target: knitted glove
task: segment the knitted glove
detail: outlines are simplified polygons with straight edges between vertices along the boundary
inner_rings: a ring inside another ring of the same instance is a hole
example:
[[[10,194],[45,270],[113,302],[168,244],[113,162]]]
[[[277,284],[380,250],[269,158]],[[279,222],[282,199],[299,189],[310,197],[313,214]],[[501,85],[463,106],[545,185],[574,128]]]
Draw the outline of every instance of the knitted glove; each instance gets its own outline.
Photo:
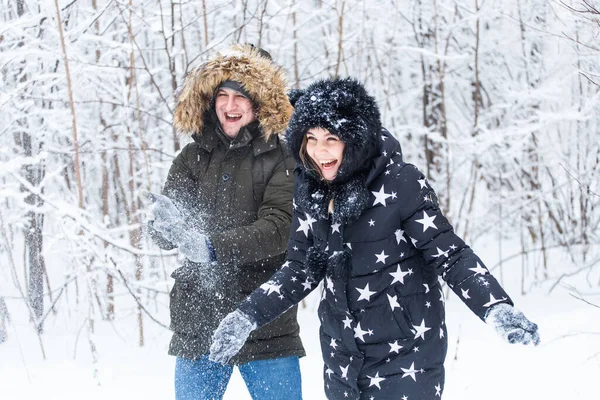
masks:
[[[214,250],[207,236],[190,227],[184,220],[182,215],[173,202],[166,196],[152,193],[148,193],[148,197],[154,202],[151,207],[149,217],[153,222],[152,227],[163,235],[165,239],[178,246],[180,254],[181,254],[191,261],[200,263],[203,262],[216,261]]]
[[[538,332],[538,326],[534,323],[528,320],[523,313],[507,303],[500,303],[491,307],[485,317],[485,322],[493,327],[502,338],[512,344],[516,343],[520,343],[524,345],[533,345],[538,346],[540,339]]]
[[[238,353],[245,343],[250,334],[257,326],[255,322],[250,319],[247,315],[238,310],[235,310],[227,315],[221,322],[212,337],[213,342],[210,349],[209,359],[214,362],[225,364],[234,356]]]

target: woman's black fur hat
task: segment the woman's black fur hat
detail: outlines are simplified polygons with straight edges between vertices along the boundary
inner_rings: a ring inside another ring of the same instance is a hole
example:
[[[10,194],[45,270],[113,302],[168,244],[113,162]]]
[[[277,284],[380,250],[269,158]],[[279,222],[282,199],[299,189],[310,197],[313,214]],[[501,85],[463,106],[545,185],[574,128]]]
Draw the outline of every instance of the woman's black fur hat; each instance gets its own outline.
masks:
[[[286,139],[297,162],[302,163],[299,156],[302,140],[308,129],[318,127],[326,129],[340,138],[345,144],[342,162],[336,178],[333,183],[344,182],[356,173],[369,168],[371,160],[379,153],[380,145],[381,125],[379,109],[373,97],[369,95],[363,85],[353,78],[334,78],[314,82],[304,90],[296,90],[290,94],[290,100],[295,109],[285,134]]]

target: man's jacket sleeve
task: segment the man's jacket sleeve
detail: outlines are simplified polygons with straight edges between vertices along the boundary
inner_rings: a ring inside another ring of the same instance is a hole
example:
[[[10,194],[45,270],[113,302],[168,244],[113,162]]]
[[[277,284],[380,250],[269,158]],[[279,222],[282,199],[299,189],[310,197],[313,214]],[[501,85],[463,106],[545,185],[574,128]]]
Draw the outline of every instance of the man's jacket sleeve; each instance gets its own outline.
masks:
[[[210,236],[210,240],[215,250],[217,260],[222,263],[233,263],[237,265],[244,265],[279,255],[285,251],[288,240],[291,218],[294,181],[292,170],[293,161],[286,159],[282,153],[265,188],[262,202],[259,207],[256,221],[248,225],[233,228]]]

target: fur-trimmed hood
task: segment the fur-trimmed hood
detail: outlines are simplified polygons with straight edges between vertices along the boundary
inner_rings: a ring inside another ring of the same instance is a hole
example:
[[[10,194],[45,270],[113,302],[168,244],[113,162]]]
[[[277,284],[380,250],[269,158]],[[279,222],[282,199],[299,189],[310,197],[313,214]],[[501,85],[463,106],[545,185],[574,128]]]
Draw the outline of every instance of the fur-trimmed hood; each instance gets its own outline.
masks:
[[[201,134],[205,123],[204,119],[207,111],[214,106],[213,101],[214,93],[222,82],[229,80],[239,82],[250,96],[253,103],[257,105],[257,119],[266,140],[272,135],[282,133],[286,128],[293,111],[287,95],[287,81],[283,70],[269,59],[260,55],[259,50],[249,45],[241,45],[237,44],[224,51],[220,52],[205,63],[193,69],[186,77],[176,97],[176,107],[174,115],[174,124],[177,130],[185,134]]]
[[[304,90],[294,91],[289,94],[295,109],[285,135],[288,144],[299,166],[297,173],[296,201],[306,210],[319,219],[327,219],[329,214],[329,204],[331,200],[335,205],[332,217],[334,222],[344,224],[357,219],[368,206],[370,193],[368,189],[369,179],[378,174],[381,169],[377,162],[381,155],[383,130],[380,119],[380,112],[374,98],[369,95],[361,83],[351,78],[337,78],[317,81]],[[343,156],[336,178],[330,182],[325,181],[316,173],[303,164],[299,154],[306,131],[315,127],[324,128],[341,139],[344,144]]]
[[[332,183],[340,183],[349,179],[360,171],[364,171],[370,168],[369,164],[379,152],[380,145],[379,138],[382,128],[379,109],[374,98],[368,94],[363,85],[354,78],[336,78],[316,81],[310,85],[304,90],[294,91],[289,95],[295,108],[285,135],[286,139],[297,162],[301,165],[300,152],[303,138],[308,129],[318,127],[326,129],[340,138],[345,144],[342,161],[336,178]]]

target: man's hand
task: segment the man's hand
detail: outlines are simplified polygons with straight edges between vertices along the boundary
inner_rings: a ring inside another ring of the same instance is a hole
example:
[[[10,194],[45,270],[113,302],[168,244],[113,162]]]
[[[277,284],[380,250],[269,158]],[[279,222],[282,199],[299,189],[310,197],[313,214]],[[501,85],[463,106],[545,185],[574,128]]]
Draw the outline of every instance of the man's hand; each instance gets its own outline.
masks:
[[[537,325],[526,318],[523,313],[509,304],[501,303],[491,307],[485,318],[486,323],[494,327],[496,331],[500,336],[511,344],[518,343],[525,345],[532,345],[536,346],[540,343],[540,339]]]
[[[200,263],[214,261],[216,260],[209,241],[205,235],[195,230],[186,224],[181,213],[170,199],[166,196],[148,192],[147,196],[153,203],[150,209],[150,214],[149,219],[153,221],[152,227],[163,235],[164,238],[178,246],[180,254],[181,254],[191,261]]]
[[[251,332],[256,328],[256,323],[251,320],[247,315],[238,310],[235,310],[223,319],[214,333],[212,338],[213,342],[210,348],[209,360],[225,364],[241,350]]]

